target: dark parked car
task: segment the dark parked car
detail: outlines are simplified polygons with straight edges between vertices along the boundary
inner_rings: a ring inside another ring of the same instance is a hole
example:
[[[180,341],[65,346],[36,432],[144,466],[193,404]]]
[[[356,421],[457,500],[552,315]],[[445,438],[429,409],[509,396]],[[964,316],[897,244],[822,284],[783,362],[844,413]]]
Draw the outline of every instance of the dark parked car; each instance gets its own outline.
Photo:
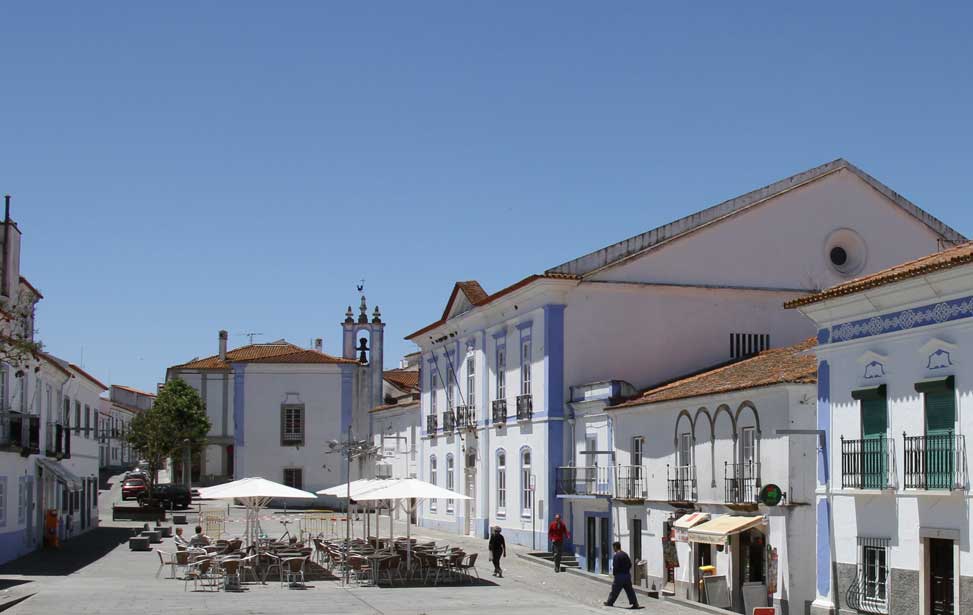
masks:
[[[168,509],[173,508],[177,508],[184,509],[189,507],[192,499],[189,489],[181,485],[169,484],[161,484],[153,486],[151,499],[154,503]],[[144,505],[150,503],[150,499],[147,493],[143,492],[138,499],[140,504]]]
[[[140,478],[128,478],[123,482],[121,490],[122,494],[122,500],[137,499],[147,490],[147,485],[146,481]]]

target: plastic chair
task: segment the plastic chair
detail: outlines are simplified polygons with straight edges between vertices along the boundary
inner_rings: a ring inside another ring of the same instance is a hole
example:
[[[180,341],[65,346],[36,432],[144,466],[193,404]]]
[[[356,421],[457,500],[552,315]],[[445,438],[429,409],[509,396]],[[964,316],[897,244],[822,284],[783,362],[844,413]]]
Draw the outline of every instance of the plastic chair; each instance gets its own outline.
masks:
[[[292,557],[281,560],[281,566],[284,578],[283,581],[289,587],[299,586],[301,589],[306,588],[305,582],[304,569],[305,564],[308,558],[304,556],[299,557]]]
[[[155,576],[157,578],[159,577],[164,567],[169,566],[171,567],[171,576],[166,578],[174,579],[176,576],[176,570],[177,560],[175,554],[156,549],[160,560],[160,564]]]
[[[467,575],[471,584],[473,581],[473,577],[471,573],[475,574],[478,580],[481,578],[475,566],[475,564],[479,553],[472,553],[467,556],[464,562],[459,565],[459,571]]]
[[[241,577],[240,573],[242,566],[241,560],[236,558],[224,559],[221,565],[225,590],[241,590]]]

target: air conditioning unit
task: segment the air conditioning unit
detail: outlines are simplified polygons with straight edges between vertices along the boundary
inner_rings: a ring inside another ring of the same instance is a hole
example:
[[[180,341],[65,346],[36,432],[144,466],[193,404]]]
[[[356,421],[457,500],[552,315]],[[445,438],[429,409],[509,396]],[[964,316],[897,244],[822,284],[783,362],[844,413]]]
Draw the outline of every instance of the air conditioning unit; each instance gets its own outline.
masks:
[[[387,463],[377,463],[376,466],[376,478],[392,478],[392,465]]]

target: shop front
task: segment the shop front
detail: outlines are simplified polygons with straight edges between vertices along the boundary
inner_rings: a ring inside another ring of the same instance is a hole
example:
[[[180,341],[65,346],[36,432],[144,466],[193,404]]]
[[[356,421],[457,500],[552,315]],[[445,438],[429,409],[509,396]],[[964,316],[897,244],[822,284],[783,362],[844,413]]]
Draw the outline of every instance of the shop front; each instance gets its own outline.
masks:
[[[721,608],[749,614],[755,606],[768,606],[768,568],[769,556],[767,519],[763,516],[718,515],[704,522],[694,523],[686,530],[686,536],[690,549],[695,592],[694,597],[697,601]]]

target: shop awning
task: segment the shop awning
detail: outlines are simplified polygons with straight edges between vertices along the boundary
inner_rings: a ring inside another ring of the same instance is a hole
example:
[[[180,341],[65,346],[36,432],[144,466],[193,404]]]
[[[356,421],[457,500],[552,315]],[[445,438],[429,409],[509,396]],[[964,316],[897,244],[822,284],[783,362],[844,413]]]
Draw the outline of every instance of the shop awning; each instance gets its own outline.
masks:
[[[57,479],[65,483],[69,490],[80,490],[82,487],[82,480],[58,462],[44,457],[37,457],[36,462],[45,470],[50,472],[55,475]]]
[[[685,515],[684,515],[673,522],[673,527],[677,529],[687,530],[710,519],[710,514],[703,512],[697,512]]]
[[[744,516],[724,515],[695,527],[689,530],[688,538],[690,542],[714,544],[725,544],[729,536],[742,532],[762,524],[765,520],[765,516]]]

